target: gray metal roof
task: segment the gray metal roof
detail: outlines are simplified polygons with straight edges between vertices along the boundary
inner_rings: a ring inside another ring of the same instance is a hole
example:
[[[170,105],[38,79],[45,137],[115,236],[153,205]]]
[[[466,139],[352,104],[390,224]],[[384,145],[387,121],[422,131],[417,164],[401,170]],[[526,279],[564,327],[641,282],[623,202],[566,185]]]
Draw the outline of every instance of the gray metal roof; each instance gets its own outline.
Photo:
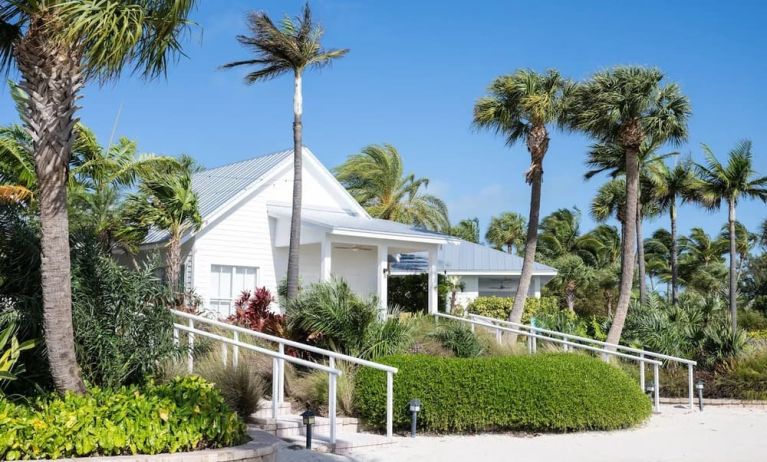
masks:
[[[321,210],[309,208],[303,208],[301,214],[302,223],[304,222],[337,230],[343,229],[376,233],[405,235],[424,238],[454,240],[454,238],[445,234],[416,227],[416,226],[404,224],[387,220],[371,218],[348,211],[330,210]],[[271,216],[282,217],[289,217],[291,210],[289,206],[279,205],[268,205],[268,211]]]
[[[494,249],[489,247],[461,240],[459,245],[446,245],[441,247],[438,256],[438,271],[456,274],[480,272],[487,273],[506,273],[521,272],[523,260],[521,257]],[[391,264],[393,272],[425,272],[428,267],[427,257],[423,253],[401,254],[399,261]],[[556,272],[555,268],[536,262],[534,266],[534,272]]]
[[[257,180],[261,178],[284,160],[293,155],[293,150],[289,149],[261,156],[194,173],[192,177],[192,188],[197,193],[199,210],[203,220]],[[143,243],[155,243],[167,239],[168,233],[161,230],[151,229]]]

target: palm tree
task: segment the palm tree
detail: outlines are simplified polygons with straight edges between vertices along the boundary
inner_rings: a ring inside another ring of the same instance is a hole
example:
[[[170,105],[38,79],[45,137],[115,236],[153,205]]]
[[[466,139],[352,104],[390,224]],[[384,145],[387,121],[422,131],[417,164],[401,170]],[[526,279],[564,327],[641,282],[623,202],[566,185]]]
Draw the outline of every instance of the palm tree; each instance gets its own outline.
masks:
[[[485,240],[496,249],[504,250],[508,253],[512,253],[515,248],[518,254],[524,244],[525,228],[526,225],[524,217],[519,214],[512,212],[503,212],[498,216],[492,217],[485,236]]]
[[[651,194],[653,199],[661,211],[668,211],[670,220],[669,252],[670,256],[671,290],[671,301],[673,306],[678,303],[678,268],[677,225],[677,200],[687,201],[692,198],[694,178],[690,161],[686,161],[670,167],[665,163],[657,162],[649,166],[648,174],[652,187]]]
[[[492,82],[488,89],[488,95],[479,99],[475,105],[473,119],[475,126],[489,129],[506,137],[507,145],[511,146],[524,139],[531,158],[530,166],[525,175],[525,182],[531,186],[530,207],[522,270],[517,291],[509,318],[510,322],[520,322],[532,275],[537,244],[544,157],[549,147],[549,136],[547,125],[558,121],[561,114],[564,81],[557,70],[549,70],[544,75],[530,70],[518,70],[513,74],[499,77]]]
[[[654,283],[655,279],[659,279],[662,283],[670,283],[672,279],[671,261],[672,259],[672,248],[677,249],[677,243],[672,241],[671,234],[668,230],[661,228],[653,233],[650,238],[646,239],[644,245],[647,252],[646,254],[648,273],[651,284],[651,290],[654,290]],[[669,299],[673,298],[671,291],[668,291]]]
[[[479,244],[480,240],[480,234],[479,219],[475,217],[471,219],[464,219],[458,222],[455,226],[451,226],[448,233],[452,236],[460,238],[469,242]]]
[[[184,234],[191,230],[199,230],[202,220],[198,210],[198,202],[196,193],[192,189],[191,176],[188,171],[174,175],[165,173],[152,176],[139,184],[138,192],[128,197],[125,204],[126,214],[137,227],[146,229],[153,227],[169,232],[166,257],[167,279],[168,284],[175,294],[179,292],[181,267],[181,244]]]
[[[759,241],[759,237],[757,234],[750,232],[741,222],[737,221],[735,223],[736,249],[737,261],[736,282],[740,281],[740,277],[744,265],[746,261],[750,256],[752,251]],[[725,223],[722,227],[720,234],[720,239],[729,240],[729,225]]]
[[[736,233],[736,210],[737,202],[742,198],[759,199],[767,203],[767,177],[757,177],[752,164],[751,141],[745,140],[740,142],[730,151],[726,165],[721,163],[708,146],[702,145],[707,160],[705,164],[695,164],[699,178],[696,184],[698,201],[711,210],[720,209],[722,201],[726,201],[728,208],[729,245],[729,301],[733,334],[737,331],[737,305],[736,300],[737,290],[736,267],[737,242]]]
[[[445,285],[450,293],[450,297],[449,314],[455,314],[456,301],[457,297],[457,293],[465,289],[465,285],[460,276],[455,275],[451,275],[445,279]]]
[[[349,156],[346,161],[335,169],[335,175],[357,201],[374,217],[441,231],[449,228],[447,208],[443,201],[432,195],[422,193],[420,189],[428,187],[429,180],[425,178],[417,178],[412,174],[405,175],[401,156],[393,146],[386,144],[384,145],[369,145],[362,149],[360,153]]]
[[[704,294],[718,291],[721,285],[721,281],[726,277],[726,270],[722,256],[728,251],[728,239],[712,238],[701,228],[691,228],[689,236],[681,236],[679,244],[680,253],[679,262],[679,274],[680,282],[688,288]]]
[[[566,209],[559,209],[547,216],[542,220],[539,228],[538,247],[538,258],[542,261],[552,261],[569,254],[577,253],[580,235],[580,212],[576,207],[574,210]]]
[[[655,154],[660,145],[656,140],[648,139],[641,144],[638,155],[639,159],[640,185],[637,198],[638,202],[638,209],[636,221],[638,277],[640,298],[641,302],[646,302],[646,265],[642,227],[644,219],[650,215],[654,215],[658,212],[652,206],[652,197],[649,193],[652,188],[648,178],[648,170],[651,166],[677,153],[661,155]],[[613,179],[624,175],[625,165],[625,151],[619,143],[601,143],[592,146],[585,164],[590,168],[584,176],[588,180],[600,173],[607,172]]]
[[[21,75],[20,87],[31,97],[23,109],[25,125],[31,136],[39,192],[36,198],[39,204],[41,225],[41,258],[42,289],[47,353],[55,386],[60,391],[85,392],[76,360],[71,315],[71,287],[67,205],[66,170],[73,142],[79,91],[89,79],[104,82],[118,77],[127,66],[133,65],[134,70],[148,78],[164,75],[170,60],[180,52],[180,37],[189,25],[187,18],[195,0],[136,0],[129,2],[98,2],[87,0],[56,1],[18,0],[0,4],[0,65],[3,69],[18,68]]]
[[[600,224],[589,232],[582,235],[578,241],[579,255],[587,266],[594,269],[593,280],[596,286],[601,290],[606,303],[606,314],[611,318],[613,314],[613,303],[619,284],[618,278],[621,247],[621,238],[616,227],[604,224]]]
[[[607,342],[617,344],[620,340],[630,301],[634,269],[634,249],[637,237],[636,223],[639,186],[639,155],[642,144],[650,138],[657,142],[680,142],[687,137],[687,119],[690,113],[690,104],[675,84],[660,86],[664,75],[658,70],[639,67],[619,67],[597,73],[588,81],[568,89],[567,106],[564,111],[564,123],[573,129],[585,132],[603,143],[619,143],[625,154],[626,199],[624,233],[622,245],[621,288],[612,325],[608,333]]]
[[[293,172],[293,192],[287,275],[287,300],[295,298],[299,289],[299,261],[302,191],[302,123],[303,107],[302,84],[303,72],[308,68],[321,68],[330,64],[334,60],[345,56],[349,49],[323,49],[321,41],[324,31],[320,25],[312,22],[311,10],[308,3],[304,6],[302,17],[294,19],[286,16],[277,26],[264,12],[253,12],[248,15],[248,27],[253,35],[240,35],[236,38],[242,45],[255,54],[255,58],[225,64],[223,68],[232,68],[244,66],[257,68],[245,76],[245,83],[249,84],[272,79],[287,73],[293,73],[294,79],[293,114],[293,149],[294,153]]]

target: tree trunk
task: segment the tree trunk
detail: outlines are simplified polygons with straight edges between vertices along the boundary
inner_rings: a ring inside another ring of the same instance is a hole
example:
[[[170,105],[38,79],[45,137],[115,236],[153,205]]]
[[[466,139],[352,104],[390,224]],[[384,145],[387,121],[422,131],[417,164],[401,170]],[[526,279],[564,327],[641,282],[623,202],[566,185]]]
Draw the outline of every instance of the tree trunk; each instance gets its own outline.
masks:
[[[607,306],[607,311],[608,319],[612,318],[612,295],[609,290],[605,295]]]
[[[574,313],[575,291],[576,290],[575,283],[571,281],[567,283],[565,292],[566,296],[566,301],[568,308],[570,312]]]
[[[76,103],[83,79],[79,66],[80,60],[79,52],[68,47],[55,45],[47,37],[45,29],[52,26],[42,19],[33,19],[26,35],[15,45],[15,55],[22,78],[20,86],[28,95],[28,104],[23,115],[25,126],[32,139],[36,174],[38,178],[38,194],[41,228],[41,278],[45,343],[53,380],[58,392],[86,392],[76,357],[71,304],[71,277],[67,199],[67,169],[74,137]]]
[[[526,240],[522,269],[519,282],[512,309],[509,316],[509,321],[519,323],[522,318],[525,302],[531,281],[537,244],[542,182],[543,169],[542,165],[548,146],[549,138],[545,126],[541,125],[532,127],[527,139],[528,150],[531,156],[531,164],[526,176],[526,182],[531,185],[530,207]],[[512,341],[516,341],[516,336],[512,335]]]
[[[618,344],[621,336],[628,310],[631,297],[633,278],[637,232],[636,225],[639,179],[638,144],[634,147],[626,147],[626,211],[624,227],[624,239],[622,243],[622,252],[620,290],[614,317],[606,341],[612,344]]]
[[[181,236],[178,230],[172,230],[168,245],[168,250],[166,263],[167,271],[167,281],[175,300],[179,291],[179,286],[181,262]]]
[[[670,207],[671,245],[671,256],[670,260],[671,264],[671,301],[672,305],[676,305],[678,302],[678,268],[677,263],[678,259],[677,238],[677,216],[675,199],[674,201],[673,199]]]
[[[297,296],[299,288],[299,264],[301,221],[302,195],[302,77],[300,71],[296,71],[294,83],[294,120],[293,124],[294,158],[294,172],[292,206],[287,275],[287,299],[292,300]]]
[[[452,291],[451,289],[450,309],[450,313],[448,314],[453,314],[454,312],[456,302],[457,290],[453,289]]]
[[[730,253],[729,258],[729,300],[731,317],[733,335],[737,330],[737,302],[736,297],[737,293],[736,268],[735,258],[736,252],[736,233],[735,228],[736,216],[736,212],[734,199],[730,198],[728,201],[728,217]]]
[[[641,210],[641,189],[637,191],[638,198],[637,203],[636,234],[638,271],[640,303],[646,303],[647,292],[646,279],[646,265],[644,253],[644,246],[642,228],[642,224],[643,218]]]

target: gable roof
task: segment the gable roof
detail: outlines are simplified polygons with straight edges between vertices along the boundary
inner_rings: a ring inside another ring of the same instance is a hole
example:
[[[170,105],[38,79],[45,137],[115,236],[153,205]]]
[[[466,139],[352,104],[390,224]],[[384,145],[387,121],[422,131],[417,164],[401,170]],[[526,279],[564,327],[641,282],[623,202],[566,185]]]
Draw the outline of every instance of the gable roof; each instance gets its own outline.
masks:
[[[485,246],[466,241],[461,239],[459,245],[442,246],[439,251],[437,266],[438,272],[446,272],[452,274],[508,274],[512,275],[521,273],[523,258]],[[426,272],[428,268],[428,259],[423,253],[402,254],[398,262],[392,262],[391,267],[394,273]],[[554,275],[558,272],[555,268],[536,262],[534,266],[534,274],[547,274]]]

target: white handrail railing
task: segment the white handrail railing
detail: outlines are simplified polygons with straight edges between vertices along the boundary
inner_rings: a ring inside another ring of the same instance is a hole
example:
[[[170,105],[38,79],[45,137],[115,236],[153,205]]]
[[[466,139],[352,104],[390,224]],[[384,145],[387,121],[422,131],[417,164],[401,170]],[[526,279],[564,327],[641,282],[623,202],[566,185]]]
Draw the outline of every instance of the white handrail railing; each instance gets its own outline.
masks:
[[[530,331],[520,330],[515,328],[502,326],[479,320],[460,317],[439,313],[432,313],[438,318],[444,318],[462,322],[467,322],[479,326],[495,330],[498,339],[500,331],[513,333],[527,337],[532,341],[528,343],[528,350],[533,354],[536,350],[536,340],[538,339],[554,343],[558,343],[562,344],[566,347],[572,347],[637,361],[640,365],[648,364],[652,364],[654,373],[654,387],[653,400],[655,411],[659,413],[659,367],[662,363],[659,361],[641,356],[635,356],[630,354],[618,352],[572,342],[567,339],[557,338],[537,333],[537,329]]]
[[[190,372],[193,367],[193,360],[192,349],[194,342],[194,335],[199,334],[231,345],[233,350],[232,363],[236,365],[239,360],[239,348],[241,347],[273,357],[277,373],[274,376],[272,405],[274,417],[276,417],[277,402],[284,402],[285,377],[285,361],[328,372],[331,370],[340,372],[335,366],[335,360],[340,360],[383,371],[387,374],[386,425],[388,439],[393,436],[393,374],[399,372],[397,368],[290,340],[237,326],[212,319],[176,310],[170,310],[174,315],[188,320],[189,326],[174,322],[174,341],[178,343],[178,331],[182,330],[188,332],[190,349],[188,360]],[[328,413],[330,420],[330,434],[331,444],[335,444],[336,422],[336,375],[331,373],[329,385],[329,399]],[[329,367],[290,356],[285,354],[286,346],[324,356],[328,358]],[[256,338],[276,343],[278,348],[277,352],[238,341],[241,333]],[[194,321],[223,329],[232,332],[233,339],[222,336],[194,329]],[[222,349],[222,357],[226,359],[226,353]]]
[[[686,365],[688,370],[688,404],[690,409],[693,409],[694,393],[694,368],[697,364],[696,361],[687,359],[626,346],[622,345],[605,342],[589,338],[528,325],[475,314],[469,314],[470,318],[483,320],[504,325],[537,332],[542,332],[580,342],[587,343],[629,352],[636,353],[643,357],[647,357],[680,363]],[[644,363],[640,363],[640,385],[644,390],[645,382],[645,372]]]

